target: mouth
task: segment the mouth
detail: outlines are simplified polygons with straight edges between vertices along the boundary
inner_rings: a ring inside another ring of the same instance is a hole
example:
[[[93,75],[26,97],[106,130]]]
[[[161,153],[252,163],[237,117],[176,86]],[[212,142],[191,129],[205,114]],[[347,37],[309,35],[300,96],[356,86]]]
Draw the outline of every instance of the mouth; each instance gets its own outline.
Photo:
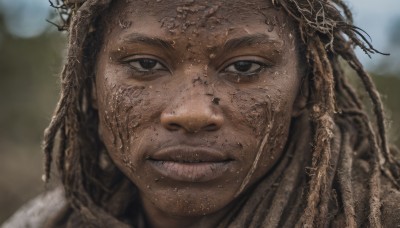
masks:
[[[188,182],[204,182],[213,180],[219,178],[227,171],[232,164],[234,160],[230,158],[220,151],[208,148],[200,147],[177,146],[175,147],[169,147],[158,151],[151,155],[147,160],[155,171],[166,177],[177,181]]]

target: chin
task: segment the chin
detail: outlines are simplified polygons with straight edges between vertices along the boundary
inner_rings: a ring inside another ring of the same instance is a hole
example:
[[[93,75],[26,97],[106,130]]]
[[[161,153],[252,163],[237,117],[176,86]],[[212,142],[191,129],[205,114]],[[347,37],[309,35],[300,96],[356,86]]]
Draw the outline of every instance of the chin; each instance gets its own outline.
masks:
[[[197,217],[212,214],[221,211],[229,205],[234,199],[234,192],[227,192],[227,189],[222,188],[212,189],[213,188],[206,190],[193,187],[182,187],[178,188],[161,189],[157,191],[150,190],[142,193],[144,197],[142,199],[147,202],[142,203],[150,203],[161,212],[175,217]]]

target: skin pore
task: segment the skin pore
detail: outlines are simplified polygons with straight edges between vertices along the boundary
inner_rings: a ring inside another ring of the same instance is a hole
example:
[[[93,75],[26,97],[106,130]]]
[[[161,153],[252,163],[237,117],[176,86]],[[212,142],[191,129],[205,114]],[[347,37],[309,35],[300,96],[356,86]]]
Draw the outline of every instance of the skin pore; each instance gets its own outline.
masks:
[[[299,101],[297,97],[302,76],[300,72],[294,30],[283,11],[274,7],[270,2],[261,0],[195,1],[152,0],[148,1],[116,1],[103,19],[105,23],[102,46],[99,52],[96,65],[96,100],[100,119],[99,132],[110,156],[117,167],[137,186],[149,226],[155,227],[212,227],[225,215],[243,192],[268,173],[284,152],[291,120],[297,111]]]

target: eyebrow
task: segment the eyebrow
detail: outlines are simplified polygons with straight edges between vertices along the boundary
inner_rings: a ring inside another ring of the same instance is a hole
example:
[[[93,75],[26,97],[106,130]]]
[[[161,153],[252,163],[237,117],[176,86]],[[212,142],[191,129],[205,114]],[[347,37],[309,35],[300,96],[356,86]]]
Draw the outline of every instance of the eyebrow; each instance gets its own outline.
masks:
[[[123,38],[124,41],[130,43],[141,43],[146,44],[151,46],[155,46],[170,50],[174,49],[173,45],[171,44],[174,42],[170,41],[167,41],[157,37],[151,37],[147,36],[137,33],[131,33]]]
[[[223,46],[222,49],[223,52],[227,52],[244,47],[246,47],[257,44],[270,43],[278,43],[279,41],[280,40],[271,39],[271,37],[265,34],[259,33],[255,34],[231,39],[226,41]]]
[[[229,39],[222,45],[222,49],[217,46],[210,47],[209,50],[214,50],[219,49],[223,52],[227,52],[244,47],[246,47],[257,44],[268,43],[278,43],[280,40],[271,39],[271,37],[265,34],[259,33],[254,34],[235,38]],[[147,45],[159,47],[165,49],[174,50],[173,41],[169,41],[156,37],[151,37],[138,33],[131,33],[123,38],[124,41],[130,43],[142,43]]]

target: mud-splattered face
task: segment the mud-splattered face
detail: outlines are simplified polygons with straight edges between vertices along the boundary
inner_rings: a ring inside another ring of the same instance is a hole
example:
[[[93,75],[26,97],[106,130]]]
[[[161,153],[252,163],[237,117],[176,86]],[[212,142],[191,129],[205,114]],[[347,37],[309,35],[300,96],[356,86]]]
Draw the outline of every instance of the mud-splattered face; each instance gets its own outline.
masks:
[[[100,121],[100,134],[112,159],[119,168],[138,188],[147,213],[181,217],[199,217],[224,210],[235,201],[235,195],[252,166],[264,138],[264,145],[258,166],[246,188],[268,172],[284,151],[295,101],[301,78],[298,68],[298,56],[292,27],[284,13],[265,0],[196,1],[190,0],[136,1],[117,1],[105,17],[108,22],[104,33],[104,42],[98,57],[96,83]]]

